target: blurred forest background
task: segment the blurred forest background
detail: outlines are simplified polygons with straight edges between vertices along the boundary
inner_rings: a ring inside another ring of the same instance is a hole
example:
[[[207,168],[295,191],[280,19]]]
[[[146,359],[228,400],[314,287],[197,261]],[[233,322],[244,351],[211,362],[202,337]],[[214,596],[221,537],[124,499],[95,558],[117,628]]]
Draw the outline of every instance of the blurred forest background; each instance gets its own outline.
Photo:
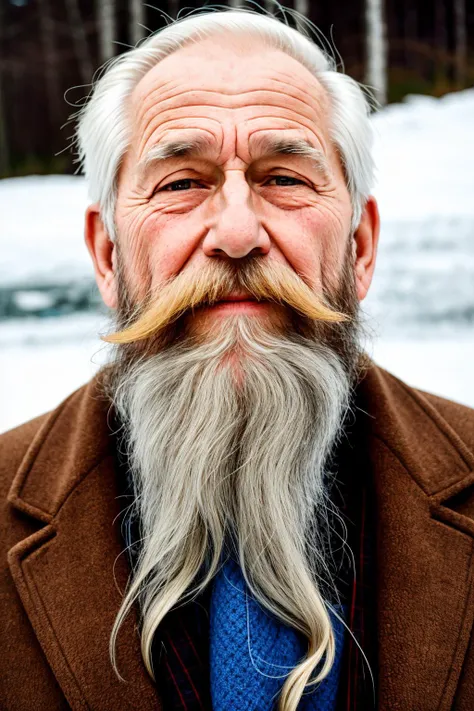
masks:
[[[85,97],[94,72],[103,62],[122,52],[165,24],[165,13],[172,18],[207,4],[189,0],[175,0],[146,4],[139,0],[0,0],[0,177],[36,174],[74,172],[73,156],[68,148],[70,129],[60,130],[78,103]],[[430,94],[436,96],[474,84],[474,0],[296,0],[281,5],[297,10],[311,20],[336,47],[347,73],[375,88],[381,104],[400,101],[406,94]],[[272,1],[263,6],[278,16],[281,12]],[[245,3],[233,1],[229,5],[244,7]]]

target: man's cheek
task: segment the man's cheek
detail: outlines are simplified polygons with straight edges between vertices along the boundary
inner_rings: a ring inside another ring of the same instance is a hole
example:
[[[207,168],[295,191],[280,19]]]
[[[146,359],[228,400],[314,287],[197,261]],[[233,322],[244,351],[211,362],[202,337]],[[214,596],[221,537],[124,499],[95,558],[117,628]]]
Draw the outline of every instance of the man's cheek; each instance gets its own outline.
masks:
[[[135,301],[144,299],[151,289],[153,281],[150,266],[149,255],[141,242],[134,240],[121,247],[120,252],[118,270],[118,289],[126,290],[127,294]]]

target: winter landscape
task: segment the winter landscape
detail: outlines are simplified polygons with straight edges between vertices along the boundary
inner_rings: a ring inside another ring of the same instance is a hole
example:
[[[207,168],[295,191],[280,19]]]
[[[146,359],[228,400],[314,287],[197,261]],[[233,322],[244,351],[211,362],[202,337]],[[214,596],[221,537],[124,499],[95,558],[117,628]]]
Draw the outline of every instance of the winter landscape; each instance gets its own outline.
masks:
[[[474,145],[471,128],[474,124],[474,88],[438,99],[426,96],[408,96],[403,103],[390,105],[373,118],[378,176],[375,192],[381,211],[382,229],[377,270],[372,289],[363,306],[368,335],[366,349],[375,361],[411,384],[474,407]],[[98,334],[107,332],[107,314],[100,308],[89,257],[83,241],[83,213],[88,200],[84,178],[67,176],[29,177],[0,180],[1,244],[0,277],[0,432],[54,407],[75,388],[86,382],[107,357],[107,349]]]

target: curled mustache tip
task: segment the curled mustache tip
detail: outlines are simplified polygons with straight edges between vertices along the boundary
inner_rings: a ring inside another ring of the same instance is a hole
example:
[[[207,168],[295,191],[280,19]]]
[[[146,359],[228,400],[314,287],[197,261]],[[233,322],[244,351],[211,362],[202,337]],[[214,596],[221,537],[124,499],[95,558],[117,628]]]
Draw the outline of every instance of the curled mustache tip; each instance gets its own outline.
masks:
[[[339,323],[351,320],[349,316],[333,308],[325,303],[325,299],[318,296],[297,276],[290,271],[278,265],[273,265],[267,268],[260,264],[255,266],[253,271],[244,272],[237,286],[226,270],[217,271],[216,265],[204,272],[196,275],[181,275],[161,288],[159,294],[151,294],[142,314],[134,321],[120,330],[101,337],[103,341],[111,344],[124,345],[142,341],[158,333],[180,317],[188,310],[193,314],[195,308],[202,306],[212,306],[237,288],[243,288],[258,301],[268,301],[284,306],[288,306],[304,317],[316,321],[331,323]]]
[[[102,340],[108,343],[117,345],[128,344],[141,341],[157,333],[172,322],[178,318],[180,314],[178,314],[173,318],[167,319],[166,321],[162,321],[158,326],[156,323],[143,326],[139,321],[122,330],[114,332],[105,336],[101,336]]]
[[[134,323],[123,329],[101,337],[103,341],[113,344],[128,344],[141,341],[151,336],[156,334],[175,321],[188,309],[193,313],[195,308],[204,304],[212,306],[220,299],[215,295],[210,296],[204,302],[204,296],[200,295],[197,297],[191,298],[184,303],[173,305],[167,309],[168,313],[158,315],[158,312],[162,310],[159,304],[146,313]]]

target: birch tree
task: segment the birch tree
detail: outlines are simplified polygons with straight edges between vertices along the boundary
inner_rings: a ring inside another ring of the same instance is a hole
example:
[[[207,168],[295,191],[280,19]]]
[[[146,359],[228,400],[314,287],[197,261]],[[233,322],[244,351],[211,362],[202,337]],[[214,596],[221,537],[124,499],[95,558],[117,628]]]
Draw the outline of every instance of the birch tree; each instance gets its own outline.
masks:
[[[309,0],[294,0],[294,8],[298,13],[306,18],[308,17],[309,7]],[[298,18],[296,23],[298,29],[303,30],[305,25]]]
[[[383,0],[366,0],[366,83],[375,90],[376,97],[383,106],[387,100],[387,59],[386,32],[384,16]]]
[[[115,55],[115,48],[114,41],[116,38],[116,5],[115,0],[98,0],[98,17],[99,33],[100,55],[103,63]]]
[[[144,36],[145,8],[143,0],[131,0],[130,9],[130,40],[132,45],[136,46]]]

